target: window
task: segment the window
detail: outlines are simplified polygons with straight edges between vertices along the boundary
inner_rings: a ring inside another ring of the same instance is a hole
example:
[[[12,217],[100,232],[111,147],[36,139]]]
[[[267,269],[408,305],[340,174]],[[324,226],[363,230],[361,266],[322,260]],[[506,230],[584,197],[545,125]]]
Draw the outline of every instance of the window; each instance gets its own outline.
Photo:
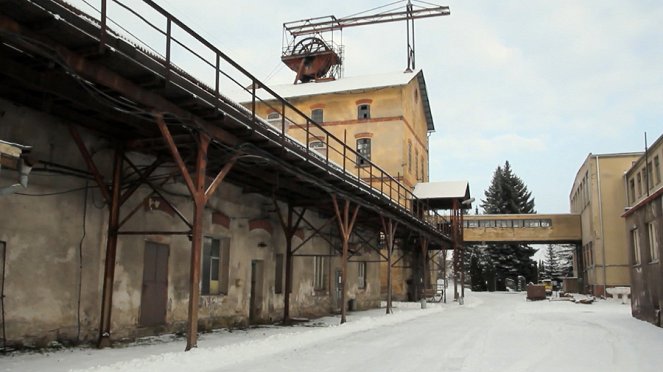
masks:
[[[272,112],[267,115],[267,119],[268,123],[274,126],[280,127],[282,122],[280,114],[276,112]]]
[[[640,246],[639,242],[638,229],[636,228],[631,231],[631,241],[633,248],[633,261],[634,265],[639,265],[640,263]]]
[[[659,157],[658,155],[654,157],[654,168],[656,184],[658,185],[661,181],[661,174]]]
[[[419,150],[415,150],[415,179],[418,180],[419,180],[419,163],[418,158],[419,160],[418,151]]]
[[[358,117],[356,117],[360,120],[365,119],[369,119],[370,117],[370,105],[366,104],[362,104],[358,106]]]
[[[310,148],[316,151],[323,156],[326,156],[327,152],[327,148],[325,142],[321,141],[312,141],[310,142],[309,143],[309,148]]]
[[[520,228],[524,226],[523,220],[513,220],[513,227],[516,228]]]
[[[283,284],[284,262],[284,254],[276,254],[275,261],[275,284],[274,291],[277,295],[283,293]]]
[[[658,261],[659,257],[658,252],[658,245],[656,233],[656,227],[653,221],[652,223],[648,223],[648,236],[650,255],[650,262]]]
[[[481,220],[480,223],[480,227],[488,227],[492,228],[496,227],[496,221],[494,220]]]
[[[475,220],[468,220],[467,223],[467,227],[470,228],[477,228],[479,225],[479,221]]]
[[[366,273],[367,263],[365,262],[358,262],[358,288],[362,289],[366,288]]]
[[[510,220],[498,220],[496,221],[497,227],[504,228],[510,228],[512,225],[512,221]]]
[[[421,160],[421,178],[422,182],[425,182],[424,163],[424,159],[422,155]]]
[[[541,221],[539,220],[524,220],[524,226],[527,227],[541,227]]]
[[[201,295],[210,295],[227,294],[228,289],[229,269],[229,238],[218,239],[209,237],[204,237],[203,245],[202,258],[201,287]]]
[[[327,278],[326,267],[326,257],[322,256],[313,256],[313,262],[314,266],[313,271],[314,278],[313,283],[315,290],[322,290],[326,289]]]
[[[632,205],[634,203],[636,199],[635,188],[635,183],[634,179],[630,179],[629,184],[629,201]]]
[[[540,221],[541,227],[551,227],[552,223],[553,222],[549,219],[544,219]]]
[[[648,162],[646,167],[647,169],[647,178],[648,190],[653,188],[654,184],[653,169],[651,160],[650,162]]]
[[[361,138],[357,140],[357,151],[358,155],[357,160],[357,166],[363,166],[367,165],[371,158],[371,138]]]
[[[412,143],[408,141],[408,155],[407,153],[408,159],[408,170],[411,174],[412,170]]]
[[[637,187],[638,197],[642,195],[642,183],[641,174],[642,173],[638,172],[636,177],[637,181]]]
[[[323,109],[319,108],[317,109],[313,109],[311,112],[311,119],[315,122],[319,124],[323,123],[324,122],[323,113]]]

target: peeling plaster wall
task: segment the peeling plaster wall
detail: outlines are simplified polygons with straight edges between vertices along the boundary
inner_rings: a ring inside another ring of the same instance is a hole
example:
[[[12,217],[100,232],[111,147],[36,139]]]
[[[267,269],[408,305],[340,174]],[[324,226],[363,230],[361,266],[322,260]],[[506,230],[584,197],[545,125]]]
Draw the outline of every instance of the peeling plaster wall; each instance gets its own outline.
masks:
[[[39,196],[10,195],[0,197],[0,241],[6,242],[5,302],[6,336],[8,345],[44,346],[55,339],[66,343],[93,342],[97,336],[100,316],[108,211],[95,182],[73,177],[33,171],[26,194],[58,194]],[[204,236],[230,239],[228,285],[227,295],[201,296],[199,308],[199,330],[247,325],[249,320],[251,260],[262,261],[262,290],[256,322],[276,322],[282,319],[284,294],[275,294],[276,270],[276,254],[285,254],[285,238],[271,200],[256,194],[246,194],[238,187],[225,182],[206,206],[203,226]],[[118,238],[111,324],[112,340],[129,339],[152,334],[184,331],[187,320],[189,293],[190,241],[186,235],[122,235]],[[86,171],[86,165],[69,135],[66,124],[55,118],[0,100],[0,109],[6,113],[0,118],[0,139],[33,146],[33,157]],[[140,327],[144,256],[146,242],[162,243],[169,247],[166,315],[163,326]],[[321,316],[336,310],[334,272],[342,266],[339,256],[328,259],[328,281],[326,291],[313,290],[313,266],[311,257],[294,257],[291,316]],[[142,186],[122,207],[120,220],[137,205],[144,204],[121,228],[125,231],[182,231],[188,228],[174,213],[145,201],[152,190]],[[366,289],[356,289],[357,273],[349,262],[347,298],[357,298],[359,309],[379,306],[379,271],[376,264],[368,263]],[[81,129],[81,133],[105,179],[111,179],[112,153],[107,142],[92,136]],[[185,186],[170,181],[163,186],[164,194],[184,216],[192,216],[192,205]],[[335,252],[324,238],[315,237],[304,244],[297,253],[328,255]],[[315,211],[308,211],[305,218],[314,226],[322,226],[328,217],[321,216]],[[152,158],[129,152],[129,157],[139,166],[150,165]],[[228,225],[212,222],[214,213],[227,217]],[[322,231],[327,236],[337,234],[334,223]],[[375,260],[379,256],[375,253],[366,253],[360,257]],[[2,182],[14,176],[4,171],[0,176]],[[305,238],[312,234],[313,228],[303,229]],[[299,246],[303,239],[295,236],[293,246]],[[260,220],[259,227],[250,229],[253,220]],[[155,171],[156,174],[172,171],[171,167]],[[85,233],[83,237],[83,215],[85,215]]]

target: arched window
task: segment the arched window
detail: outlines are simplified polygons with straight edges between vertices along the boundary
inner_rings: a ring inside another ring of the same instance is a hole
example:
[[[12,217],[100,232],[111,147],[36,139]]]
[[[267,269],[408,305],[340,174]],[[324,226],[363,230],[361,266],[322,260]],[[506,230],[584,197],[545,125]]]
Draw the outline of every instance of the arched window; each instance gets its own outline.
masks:
[[[368,165],[368,161],[370,161],[371,155],[371,138],[358,138],[357,141],[357,152],[358,154],[356,164],[357,162],[357,166],[363,166]]]

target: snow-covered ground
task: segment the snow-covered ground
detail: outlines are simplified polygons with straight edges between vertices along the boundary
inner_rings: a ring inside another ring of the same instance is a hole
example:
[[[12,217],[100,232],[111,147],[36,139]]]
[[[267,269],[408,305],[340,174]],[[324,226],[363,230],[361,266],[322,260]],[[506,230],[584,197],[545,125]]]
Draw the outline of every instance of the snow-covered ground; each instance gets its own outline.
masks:
[[[383,309],[351,313],[345,325],[338,325],[339,317],[327,317],[296,327],[262,327],[243,331],[221,332],[201,335],[197,349],[184,353],[185,340],[165,337],[145,341],[144,345],[110,349],[73,349],[44,353],[22,353],[0,357],[1,371],[258,371],[375,371],[623,371],[661,371],[660,353],[663,349],[663,329],[631,318],[629,306],[618,300],[601,300],[590,305],[556,301],[527,302],[524,293],[468,293],[463,307],[451,302],[447,304],[429,304],[423,311],[418,303],[398,303],[393,315],[385,315]]]

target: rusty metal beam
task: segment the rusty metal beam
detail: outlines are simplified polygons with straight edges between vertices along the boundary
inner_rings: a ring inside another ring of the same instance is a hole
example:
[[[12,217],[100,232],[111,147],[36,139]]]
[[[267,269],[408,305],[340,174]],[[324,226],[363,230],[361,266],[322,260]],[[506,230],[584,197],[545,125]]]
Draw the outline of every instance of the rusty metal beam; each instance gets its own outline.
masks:
[[[382,225],[388,252],[387,255],[387,292],[387,302],[386,313],[389,314],[393,313],[392,305],[393,301],[392,299],[393,295],[392,280],[392,258],[395,235],[398,228],[398,223],[389,218],[385,219],[382,215],[380,217]]]
[[[166,197],[159,189],[159,188],[150,181],[145,178],[144,183],[148,185],[153,191],[148,197],[156,193],[173,211],[180,219],[183,222],[190,228],[192,228],[192,225],[178,208],[171,202]],[[138,168],[127,158],[125,158],[128,164],[137,172],[139,172]],[[121,227],[130,216],[126,216],[120,224]],[[169,180],[166,177],[163,181],[160,186],[164,184]]]
[[[68,126],[70,134],[77,146],[90,172],[93,176],[99,188],[101,193],[105,200],[107,204],[111,204],[111,196],[107,186],[92,157],[80,135],[79,131],[72,125]]]
[[[113,176],[111,188],[111,194],[109,198],[109,216],[104,274],[102,296],[100,323],[98,341],[98,348],[110,347],[111,324],[112,300],[113,294],[118,229],[120,202],[121,181],[122,175],[123,149],[118,145],[116,146],[113,167]]]
[[[297,220],[293,224],[294,206],[290,203],[287,204],[287,218],[284,217],[278,204],[274,196],[273,201],[276,211],[278,217],[286,239],[286,255],[285,278],[284,307],[283,324],[290,324],[290,294],[292,286],[292,261],[293,257],[292,240],[302,220],[306,210],[306,208],[302,209],[299,214]]]
[[[347,274],[348,252],[349,247],[348,242],[356,221],[360,205],[357,205],[353,212],[352,217],[350,217],[350,201],[346,199],[344,201],[344,206],[342,215],[339,207],[336,195],[332,193],[332,199],[342,239],[342,251],[341,290],[341,324],[347,322],[346,318],[347,306],[345,302],[345,295],[347,284]]]
[[[173,157],[182,177],[183,177],[185,183],[191,194],[195,198],[196,191],[196,187],[194,184],[190,174],[187,169],[184,160],[183,160],[179,151],[167,126],[167,125],[163,119],[163,114],[157,113],[155,117],[157,124],[168,147],[170,152]]]
[[[298,246],[293,249],[293,253],[300,249],[306,243],[310,240],[317,235],[318,235],[328,243],[333,246],[332,242],[328,239],[322,234],[320,234],[320,231],[327,226],[333,221],[333,218],[326,220],[324,224],[321,226],[317,228],[312,225],[308,220],[304,218],[303,221],[307,224],[313,229],[314,229],[313,233],[308,237],[301,242]]]
[[[139,179],[122,194],[120,200],[120,205],[123,205],[143,183],[147,182],[147,178],[155,171],[162,162],[158,158],[146,169],[142,172],[124,155],[124,160],[131,166],[138,175]]]
[[[193,224],[191,236],[192,242],[192,246],[190,266],[190,292],[188,312],[187,339],[186,351],[197,346],[198,310],[200,291],[201,250],[202,242],[203,217],[204,207],[206,203],[205,188],[205,183],[207,163],[207,155],[210,139],[207,135],[201,133],[200,138],[196,163],[195,183],[193,186],[192,194],[194,201],[194,209]]]
[[[214,179],[205,192],[205,202],[211,197],[235,164],[239,158],[240,154],[235,154],[224,166],[219,172]]]

